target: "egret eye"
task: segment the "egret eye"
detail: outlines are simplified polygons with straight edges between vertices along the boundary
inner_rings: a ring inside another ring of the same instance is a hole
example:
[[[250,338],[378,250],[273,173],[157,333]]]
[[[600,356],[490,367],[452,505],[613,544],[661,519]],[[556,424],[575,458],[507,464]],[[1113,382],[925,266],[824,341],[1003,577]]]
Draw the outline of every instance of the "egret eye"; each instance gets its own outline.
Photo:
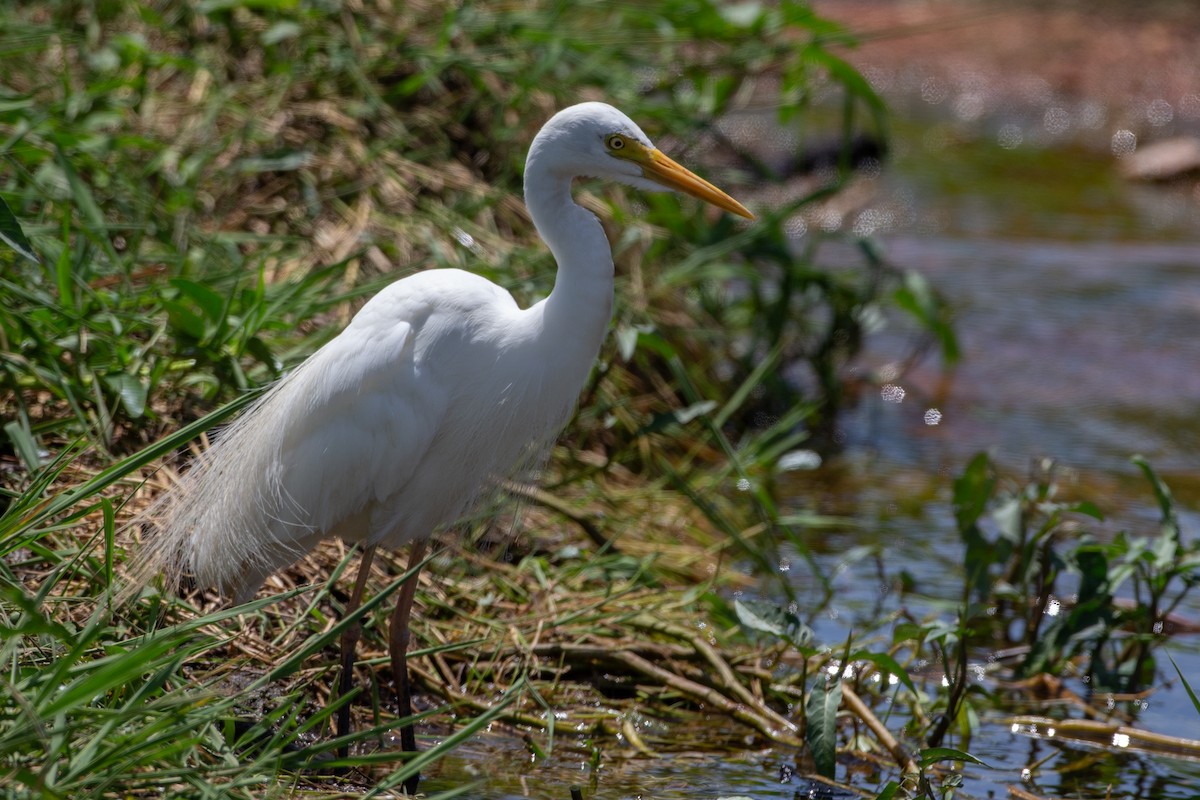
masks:
[[[626,144],[624,137],[618,134],[614,134],[607,137],[606,144],[609,149],[613,151],[619,151],[625,148]]]

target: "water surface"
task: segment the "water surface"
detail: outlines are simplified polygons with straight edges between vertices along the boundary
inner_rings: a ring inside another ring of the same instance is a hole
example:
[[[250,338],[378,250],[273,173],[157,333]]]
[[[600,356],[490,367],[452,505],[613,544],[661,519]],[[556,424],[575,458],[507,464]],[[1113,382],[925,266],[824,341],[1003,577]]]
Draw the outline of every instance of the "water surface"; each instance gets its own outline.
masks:
[[[1154,187],[1123,182],[1110,153],[1088,141],[1002,149],[987,129],[952,136],[934,126],[901,125],[893,164],[879,177],[869,205],[857,212],[890,222],[878,235],[890,262],[920,271],[955,307],[963,361],[949,371],[934,360],[895,380],[906,391],[867,395],[842,422],[847,449],[818,473],[795,484],[796,504],[847,514],[860,525],[814,543],[824,571],[834,577],[836,601],[815,620],[820,638],[833,644],[902,608],[918,617],[950,614],[962,591],[962,552],[949,502],[950,483],[974,453],[985,450],[1011,479],[1021,479],[1042,458],[1058,462],[1067,492],[1096,501],[1109,519],[1094,527],[1100,536],[1123,528],[1140,535],[1154,535],[1159,514],[1153,495],[1129,458],[1142,453],[1168,481],[1179,501],[1187,541],[1200,525],[1200,251],[1200,195],[1188,184]],[[1044,795],[1191,798],[1200,782],[1200,765],[1133,753],[1113,756],[1088,747],[1016,736],[996,714],[969,743],[969,750],[997,769],[969,768],[968,796],[1001,796],[1014,784]],[[1151,731],[1200,737],[1200,721],[1163,655],[1160,683],[1135,712],[1135,725]],[[904,356],[906,340],[887,329],[872,336],[860,368],[863,375],[876,374]],[[1200,648],[1194,637],[1178,637],[1168,647],[1184,673],[1200,679]],[[854,253],[836,246],[823,249],[830,262],[854,265]],[[1200,597],[1191,597],[1180,613],[1200,621]],[[876,555],[847,563],[844,554],[863,545]],[[895,577],[908,574],[916,590],[901,596]],[[1029,784],[1021,770],[1040,762]],[[802,573],[796,575],[801,588],[812,588]]]

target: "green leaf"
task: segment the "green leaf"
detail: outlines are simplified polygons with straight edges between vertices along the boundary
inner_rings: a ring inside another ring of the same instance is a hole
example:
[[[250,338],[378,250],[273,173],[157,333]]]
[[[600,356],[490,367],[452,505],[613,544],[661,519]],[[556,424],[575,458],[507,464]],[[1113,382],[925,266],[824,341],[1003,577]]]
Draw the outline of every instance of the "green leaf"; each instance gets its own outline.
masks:
[[[940,761],[948,760],[955,761],[971,762],[991,769],[991,766],[970,754],[956,749],[943,747],[936,747],[920,751],[919,758],[919,765],[923,768]]]
[[[825,68],[848,92],[861,99],[874,111],[881,113],[886,109],[885,103],[863,75],[847,62],[814,44],[806,47],[804,53],[808,60]]]
[[[677,357],[677,352],[673,345],[664,339],[657,331],[652,330],[638,329],[637,348],[647,350],[665,359],[670,359]]]
[[[713,419],[713,425],[719,428],[724,427],[727,422],[753,395],[756,388],[760,387],[765,377],[778,369],[778,362],[782,355],[782,344],[777,344],[757,365],[754,370],[731,396],[724,406]]]
[[[1169,652],[1166,653],[1176,671],[1184,688],[1188,695],[1197,713],[1200,714],[1200,701],[1187,680],[1183,675],[1180,669]]]
[[[1106,518],[1104,514],[1092,501],[1085,500],[1068,507],[1071,512],[1082,514],[1089,516],[1097,520],[1102,521]]]
[[[60,145],[56,144],[56,153],[57,161],[67,180],[75,206],[88,226],[87,232],[92,235],[105,250],[114,266],[118,263],[119,259],[108,236],[106,219],[91,190],[75,169]]]
[[[1075,611],[1085,604],[1096,602],[1103,606],[1107,606],[1111,599],[1111,588],[1109,584],[1109,566],[1107,557],[1101,550],[1087,547],[1080,547],[1074,555],[1075,564],[1081,579]]]
[[[394,787],[399,785],[440,759],[448,752],[490,726],[498,719],[502,717],[509,707],[528,692],[528,680],[523,675],[511,684],[510,688],[483,713],[443,740],[438,745],[420,753],[383,779],[369,792],[363,796],[364,800],[386,794]]]
[[[903,284],[894,292],[893,299],[897,306],[906,311],[911,315],[936,337],[942,349],[942,355],[947,365],[952,365],[960,359],[959,345],[943,301],[935,292],[925,277],[918,272],[910,270],[903,274]]]
[[[248,393],[107,468],[87,481],[54,495],[48,502],[38,504],[32,510],[17,504],[10,505],[0,517],[0,555],[20,545],[23,539],[12,534],[21,531],[32,531],[39,525],[90,498],[144,466],[173,451],[199,434],[212,428],[255,400],[259,393]],[[66,457],[72,451],[66,450],[55,463],[60,471],[66,466]]]
[[[38,446],[30,431],[17,420],[4,424],[4,430],[17,453],[28,470],[32,472],[38,469],[41,465],[41,459]]]
[[[1024,519],[1023,508],[1020,498],[1010,497],[995,504],[991,516],[996,523],[998,531],[1003,538],[1014,544],[1020,542]]]
[[[807,645],[813,638],[813,631],[800,620],[798,616],[775,605],[761,601],[735,599],[734,604],[735,612],[740,623],[746,628],[775,636],[797,648]]]
[[[213,322],[220,322],[224,315],[226,300],[222,295],[205,285],[189,280],[181,278],[170,279],[170,284],[178,290],[181,294],[194,302],[203,312],[208,319]]]
[[[813,687],[806,707],[807,717],[807,741],[813,756],[818,774],[831,780],[835,777],[836,765],[837,713],[841,702],[842,690],[841,680],[836,680],[832,687],[828,686],[828,677]]]
[[[86,662],[79,667],[77,676],[66,685],[41,698],[47,704],[39,710],[44,718],[85,705],[89,705],[104,696],[107,692],[136,678],[166,654],[183,649],[201,649],[205,643],[186,642],[177,636],[165,636],[160,638],[147,637],[139,642],[137,647],[128,651]]]
[[[148,386],[136,376],[125,373],[118,373],[104,376],[105,385],[118,396],[126,411],[132,419],[138,419],[144,414],[147,400]]]
[[[1137,455],[1130,460],[1139,468],[1153,487],[1160,510],[1164,532],[1176,538],[1179,536],[1179,527],[1173,498],[1169,489],[1144,457]]]
[[[884,787],[877,795],[875,800],[893,800],[899,790],[900,784],[893,780],[888,782]]]
[[[73,281],[73,275],[71,259],[71,248],[63,247],[60,251],[55,263],[55,275],[59,296],[59,301],[67,311],[76,311],[77,305]],[[66,212],[64,216],[62,228],[62,240],[66,242],[70,241],[70,213]]]
[[[0,625],[1,632],[33,636],[48,635],[65,644],[72,642],[75,635],[61,624],[48,617],[42,610],[36,600],[29,596],[16,585],[0,587],[0,597],[23,613],[14,626]]]
[[[719,5],[718,9],[721,16],[725,21],[739,28],[749,29],[759,21],[763,14],[763,7],[761,3],[752,1],[746,2]]]
[[[914,684],[904,668],[889,654],[885,652],[876,653],[860,650],[849,655],[849,661],[868,661],[878,668],[882,672],[896,676],[899,681],[908,689],[915,694],[917,690]]]
[[[995,484],[995,480],[987,453],[980,453],[973,457],[964,471],[954,482],[954,502],[956,521],[961,532],[974,526],[985,510],[988,501],[991,497]]]
[[[0,197],[0,240],[9,246],[15,252],[36,264],[40,264],[40,260],[29,241],[26,237],[15,215],[5,201]]]
[[[898,644],[911,641],[920,643],[924,641],[928,631],[925,626],[909,622],[898,622],[893,629],[893,643]]]
[[[206,329],[204,319],[187,305],[175,300],[164,301],[163,306],[167,312],[167,316],[170,326],[175,330],[198,341],[205,339]]]
[[[267,344],[257,336],[253,336],[246,343],[244,350],[270,369],[273,373],[278,374],[282,367],[279,361],[271,351]]]

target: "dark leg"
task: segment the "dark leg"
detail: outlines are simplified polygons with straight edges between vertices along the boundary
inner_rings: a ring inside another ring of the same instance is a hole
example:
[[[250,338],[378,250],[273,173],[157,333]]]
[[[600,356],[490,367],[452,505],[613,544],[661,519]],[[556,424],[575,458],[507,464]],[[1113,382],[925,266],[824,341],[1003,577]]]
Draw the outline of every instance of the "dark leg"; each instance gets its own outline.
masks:
[[[390,621],[389,651],[397,690],[399,715],[403,718],[412,716],[411,688],[406,660],[410,633],[409,624],[419,573],[414,575],[399,589],[400,595]],[[414,727],[408,722],[400,730],[402,751],[417,753]],[[412,569],[423,560],[427,544],[426,538],[413,542],[408,561],[408,569]],[[411,795],[415,794],[419,779],[418,774],[405,782],[404,789]]]
[[[341,655],[342,659],[339,692],[339,697],[343,697],[353,689],[353,667],[356,660],[356,648],[362,632],[361,624],[356,623],[344,631],[341,638]],[[360,607],[367,579],[376,549],[374,544],[364,549],[357,572],[355,584],[350,601],[345,612],[346,616],[352,614]],[[348,703],[339,708],[336,725],[336,731],[339,738],[349,734],[351,713]],[[349,749],[343,745],[338,752],[339,757],[346,758]]]

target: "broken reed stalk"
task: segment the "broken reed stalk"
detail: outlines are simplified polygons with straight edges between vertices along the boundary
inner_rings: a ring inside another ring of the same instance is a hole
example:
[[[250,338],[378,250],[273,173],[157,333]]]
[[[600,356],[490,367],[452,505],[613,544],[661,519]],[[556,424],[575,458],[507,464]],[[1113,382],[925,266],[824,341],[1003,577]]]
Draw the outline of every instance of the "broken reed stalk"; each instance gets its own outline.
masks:
[[[894,737],[860,697],[847,683],[843,682],[842,689],[842,697],[845,707],[862,721],[874,734],[904,772],[914,774],[919,773],[920,769],[906,748]]]
[[[699,702],[705,703],[717,710],[752,727],[769,740],[787,746],[800,747],[804,743],[795,733],[795,726],[789,723],[781,728],[774,723],[778,715],[762,713],[762,707],[757,704],[750,706],[734,701],[715,689],[698,683],[654,664],[635,654],[621,651],[610,651],[611,658],[632,670],[654,679],[663,685],[673,689]]]
[[[1115,751],[1138,750],[1183,758],[1194,761],[1200,761],[1200,740],[1175,736],[1148,731],[1121,724],[1094,720],[1071,719],[1059,720],[1047,717],[1023,715],[1007,718],[1005,722],[1014,726],[1015,732],[1041,737],[1056,739],[1070,739],[1103,746]]]
[[[1036,795],[1021,788],[1014,786],[1009,786],[1007,790],[1009,796],[1018,800],[1053,800],[1040,795]]]
[[[630,619],[629,623],[642,629],[660,633],[677,638],[690,644],[696,653],[714,668],[722,686],[738,700],[769,720],[780,730],[795,732],[798,728],[795,724],[768,707],[751,693],[749,689],[738,679],[726,660],[702,637],[691,631],[666,621],[643,615]]]

